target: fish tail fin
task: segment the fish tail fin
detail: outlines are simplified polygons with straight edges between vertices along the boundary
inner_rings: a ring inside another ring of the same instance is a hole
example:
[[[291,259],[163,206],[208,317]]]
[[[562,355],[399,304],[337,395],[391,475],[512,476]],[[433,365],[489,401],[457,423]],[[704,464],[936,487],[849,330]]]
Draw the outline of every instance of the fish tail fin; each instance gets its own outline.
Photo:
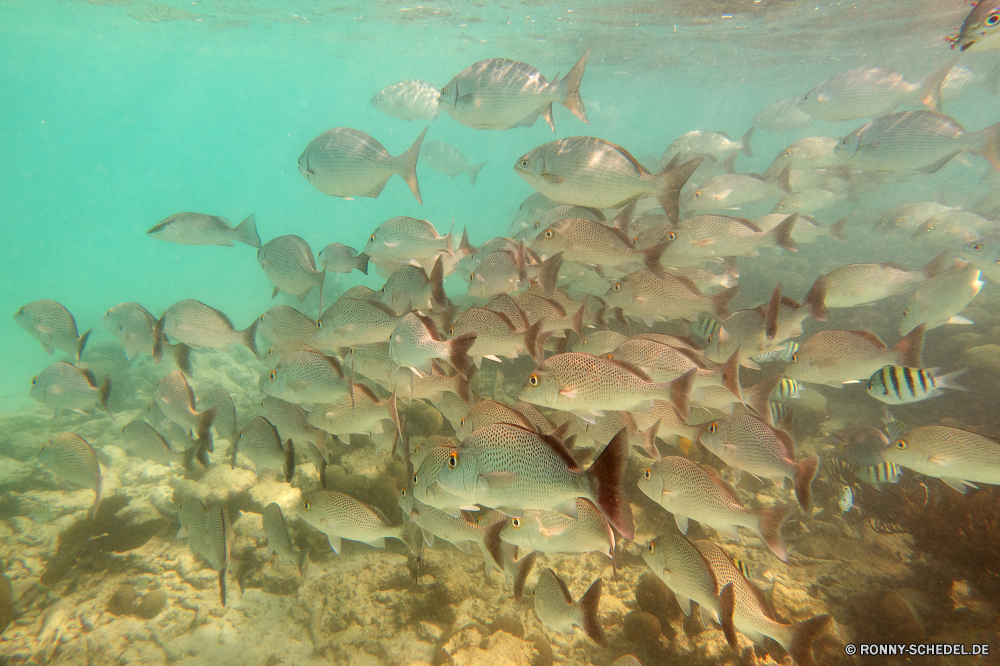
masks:
[[[831,615],[824,614],[802,621],[793,624],[791,641],[788,651],[794,662],[800,666],[813,666],[814,662],[812,656],[812,644],[815,639],[829,624],[831,620]]]
[[[560,102],[572,113],[585,123],[590,125],[586,112],[585,106],[579,92],[580,85],[583,77],[590,49],[588,49],[562,80],[556,84],[559,89],[565,89],[565,98]]]
[[[548,294],[552,294],[555,289],[558,278],[558,272],[563,261],[562,251],[545,260],[539,267],[538,282],[544,293]]]
[[[532,552],[531,554],[519,559],[513,587],[513,595],[516,603],[520,605],[527,579],[532,569],[537,558],[537,552]]]
[[[845,243],[844,230],[849,219],[849,217],[845,217],[828,227],[829,234],[832,239]]]
[[[502,548],[503,542],[500,537],[500,533],[507,521],[503,520],[496,523],[487,528],[484,538],[483,544],[486,551],[501,570],[504,568],[504,564],[502,554]]]
[[[646,430],[642,432],[642,445],[643,449],[652,459],[657,460],[661,459],[662,455],[656,445],[656,439],[661,422],[661,420],[658,420]]]
[[[679,415],[686,421],[690,418],[690,394],[693,387],[697,372],[697,368],[693,368],[665,385],[669,387],[669,397],[664,398],[673,405]]]
[[[948,75],[958,59],[957,55],[943,67],[927,76],[919,85],[918,93],[921,103],[928,108],[939,113],[942,109],[941,88]]]
[[[207,468],[209,465],[208,455],[203,442],[199,442],[187,449],[183,453],[183,458],[182,463],[184,468],[191,472],[196,472],[196,468],[195,461],[199,462],[202,466]]]
[[[737,285],[711,296],[713,311],[717,316],[724,317],[728,315],[728,304],[739,291],[739,286]]]
[[[739,652],[739,647],[737,635],[733,620],[735,608],[735,592],[734,583],[729,583],[721,590],[719,595],[720,603],[720,618],[723,631],[728,643],[734,651]]]
[[[242,331],[239,332],[242,338],[241,343],[248,347],[255,357],[260,358],[260,357],[256,344],[256,332],[260,319],[261,318],[255,318],[252,324]]]
[[[744,399],[739,375],[740,369],[740,365],[739,350],[737,349],[729,358],[723,367],[722,374],[722,384],[743,404],[747,404]]]
[[[475,344],[478,334],[475,332],[469,332],[456,337],[449,341],[450,349],[449,361],[454,368],[460,373],[467,374],[468,369],[471,362],[468,353],[469,349]]]
[[[369,261],[370,257],[367,253],[361,252],[363,253],[359,253],[355,260],[356,262],[355,268],[359,271],[366,275],[368,274]]]
[[[192,348],[186,344],[182,343],[178,343],[172,347],[173,355],[173,359],[176,366],[187,376],[192,376],[192,369],[190,359]]]
[[[900,364],[904,366],[916,368],[923,367],[922,360],[922,353],[926,330],[926,324],[921,324],[902,339],[893,349],[900,354],[901,360]]]
[[[287,439],[284,449],[284,462],[285,476],[286,482],[290,483],[294,475],[295,467],[295,456],[294,447],[292,439]]]
[[[811,514],[812,509],[811,484],[817,473],[819,462],[819,456],[813,455],[795,464],[796,470],[794,482],[794,486],[795,494],[800,506],[807,514]]]
[[[155,322],[153,328],[153,343],[152,356],[155,362],[159,363],[162,358],[164,331],[165,319],[166,315],[165,315]]]
[[[804,300],[803,304],[808,310],[810,316],[818,321],[826,322],[828,318],[825,300],[827,291],[825,275],[821,275],[816,280],[807,294]]]
[[[405,521],[400,527],[400,534],[399,539],[405,543],[415,555],[419,558],[423,542],[423,534],[419,526],[409,521]]]
[[[786,504],[779,504],[759,511],[759,530],[762,539],[774,555],[784,562],[788,562],[787,546],[780,531],[783,524],[787,518],[791,507]]]
[[[106,374],[99,390],[99,397],[100,403],[103,408],[109,415],[114,422],[114,417],[108,405],[108,401],[112,387],[112,383],[109,375]]]
[[[583,629],[594,642],[603,647],[607,646],[607,639],[599,618],[599,606],[602,589],[603,579],[598,577],[580,600],[580,606],[582,613]]]
[[[773,241],[776,246],[792,252],[798,252],[798,247],[792,237],[792,231],[799,217],[799,213],[795,213],[790,215],[783,221],[771,230]]]
[[[769,399],[774,390],[780,382],[783,376],[777,373],[768,379],[764,379],[760,381],[748,390],[749,396],[745,403],[749,407],[766,423],[773,427],[774,425],[770,408],[769,407]]]
[[[220,600],[223,607],[227,606],[226,605],[227,587],[226,574],[228,569],[224,567],[219,572],[219,582]]]
[[[590,482],[591,496],[595,505],[623,537],[630,540],[634,538],[634,523],[630,504],[623,484],[629,458],[630,448],[627,429],[623,428],[615,436],[586,472]]]
[[[455,378],[455,383],[453,391],[468,404],[472,404],[472,397],[469,380],[467,376],[458,373]]]
[[[586,298],[572,318],[573,331],[582,339],[584,338],[582,324],[583,326],[583,319],[586,312],[587,303]]]
[[[766,311],[765,320],[765,332],[767,340],[772,340],[776,337],[778,328],[778,318],[780,313],[781,297],[781,282],[778,282],[773,292]]]
[[[218,406],[213,406],[199,415],[197,420],[196,435],[197,433],[196,441],[203,443],[209,451],[214,451],[214,443],[212,442],[211,427],[218,413]]]
[[[952,250],[945,250],[936,256],[926,264],[922,270],[925,279],[930,279],[941,273],[951,267],[955,261]]]
[[[93,329],[89,329],[80,336],[77,342],[76,358],[78,362],[81,360],[82,354]]]
[[[235,240],[246,244],[257,249],[261,247],[261,240],[256,229],[255,214],[250,214],[235,228],[236,234]]]
[[[418,203],[422,206],[422,199],[417,178],[416,167],[422,142],[426,133],[427,129],[426,127],[408,150],[398,158],[401,162],[404,170],[398,175],[402,176],[410,188]]]
[[[968,392],[968,388],[960,384],[956,383],[956,379],[966,373],[970,368],[963,368],[963,369],[944,375],[935,377],[935,382],[938,387]]]
[[[540,335],[544,319],[539,319],[536,323],[526,329],[524,333],[524,345],[527,352],[532,359],[536,364],[540,364],[544,359],[542,346],[544,343],[545,338]]]
[[[644,264],[648,270],[658,277],[663,277],[665,273],[661,263],[663,254],[670,245],[668,240],[652,246],[642,251]]]
[[[442,255],[438,255],[432,268],[429,278],[431,289],[431,293],[435,306],[442,307],[446,307],[448,302],[443,286],[443,262]]]
[[[754,127],[752,125],[747,131],[741,138],[741,151],[749,157],[753,157],[753,152],[750,146],[750,142],[754,131]]]
[[[103,498],[103,478],[100,472],[99,464],[98,469],[95,490],[95,499],[94,503],[88,511],[87,514],[87,519],[91,520],[95,519]]]
[[[668,167],[655,176],[660,182],[659,191],[655,194],[671,224],[676,225],[679,220],[679,195],[682,188],[701,163],[705,157],[698,157],[675,167]]]
[[[483,162],[476,165],[469,167],[468,172],[472,188],[475,187],[479,171],[487,164],[487,162]]]
[[[982,139],[981,149],[976,153],[989,161],[995,171],[1000,171],[1000,122],[985,129],[975,133],[976,137]]]

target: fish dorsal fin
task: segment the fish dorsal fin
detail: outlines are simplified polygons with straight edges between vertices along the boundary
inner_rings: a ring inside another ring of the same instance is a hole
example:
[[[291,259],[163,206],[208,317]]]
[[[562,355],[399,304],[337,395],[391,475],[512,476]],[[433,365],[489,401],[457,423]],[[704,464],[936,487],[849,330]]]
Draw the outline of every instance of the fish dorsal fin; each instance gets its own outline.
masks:
[[[441,337],[436,324],[431,318],[427,316],[415,311],[416,315],[427,330],[432,338],[437,341],[441,341]]]
[[[499,425],[523,431],[537,437],[551,448],[567,465],[571,469],[575,471],[579,469],[578,463],[575,460],[569,450],[558,436],[551,434],[544,434],[538,433],[532,428],[526,427],[516,424],[505,423]],[[559,432],[558,428],[553,432]]]
[[[374,506],[369,505],[368,508],[384,525],[388,525],[388,521],[384,513],[378,508]]]
[[[764,305],[760,305],[753,309],[759,314],[762,319],[766,319],[767,314],[767,310]]]
[[[627,159],[638,172],[641,175],[649,173],[636,158],[623,147],[616,145],[617,150]]]
[[[887,346],[878,335],[870,331],[851,331],[852,334],[865,340],[877,346],[881,350],[887,349]]]
[[[563,595],[565,600],[568,605],[572,605],[574,603],[570,592],[567,586],[561,578],[551,569],[547,569],[551,574],[553,578],[558,585]]]
[[[509,328],[507,329],[512,332],[516,330],[514,325],[510,318],[504,313],[488,310],[487,311],[496,316]]]
[[[356,300],[360,300],[365,303],[373,307],[394,318],[398,317],[397,313],[392,308],[385,304],[378,301],[369,300],[355,299]]]
[[[736,217],[731,218],[731,219],[748,228],[752,230],[757,233],[764,233],[764,229],[755,224],[751,220],[744,218]]]
[[[772,428],[775,435],[781,444],[785,452],[785,457],[790,460],[794,460],[795,444],[791,434],[784,430],[780,430],[776,428]]]
[[[84,376],[89,385],[93,388],[97,388],[98,386],[96,378],[92,370],[85,368],[77,368],[80,373]]]
[[[701,296],[702,293],[695,283],[691,279],[687,277],[683,276],[672,275],[671,277],[675,280],[683,285],[696,295]]]
[[[782,296],[780,300],[780,304],[787,307],[794,309],[799,309],[801,306],[801,304],[794,300],[788,297]]]
[[[342,365],[336,356],[331,356],[320,353],[319,356],[324,359],[335,372],[340,379],[345,379],[345,376]]]
[[[716,470],[705,464],[699,464],[699,467],[705,471],[713,482],[721,489],[738,505],[742,507],[742,503],[737,492],[733,486],[719,476]]]
[[[620,360],[609,359],[610,362],[638,376],[642,381],[652,382],[652,380],[647,373],[636,366],[628,362]]]
[[[353,385],[354,390],[362,394],[374,404],[380,404],[380,401],[377,396],[371,388],[363,384],[357,383]]]
[[[477,525],[476,519],[470,511],[464,510],[460,510],[460,517],[467,523],[471,525]]]
[[[687,358],[699,368],[703,369],[707,369],[708,367],[705,362],[705,358],[700,351],[678,347],[672,347],[670,348]]]
[[[519,424],[526,429],[536,432],[538,431],[528,418],[520,411],[512,407],[507,407],[514,415],[520,422]],[[567,423],[570,421],[567,419]]]
[[[889,262],[883,262],[878,265],[884,268],[889,268],[906,272],[910,272],[910,269],[896,262],[891,261]]]

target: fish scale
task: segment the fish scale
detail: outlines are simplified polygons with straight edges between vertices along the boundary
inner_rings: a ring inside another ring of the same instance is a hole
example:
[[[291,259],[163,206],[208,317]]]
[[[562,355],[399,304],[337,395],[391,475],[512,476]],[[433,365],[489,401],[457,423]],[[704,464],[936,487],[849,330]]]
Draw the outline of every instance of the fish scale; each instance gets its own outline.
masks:
[[[182,502],[178,511],[178,520],[185,531],[191,551],[208,559],[209,550],[207,540],[208,509],[200,499],[191,497]],[[182,538],[179,533],[178,538]]]
[[[91,331],[89,330],[80,336],[73,316],[62,304],[50,299],[42,299],[28,304],[18,309],[14,315],[15,322],[30,335],[41,343],[46,352],[51,355],[57,349],[64,351],[79,361]]]
[[[315,321],[293,307],[286,305],[279,305],[268,310],[258,318],[257,333],[275,344],[290,340],[297,340],[305,344],[313,344],[317,329]]]
[[[63,432],[55,435],[40,450],[39,459],[43,465],[61,479],[95,491],[95,501],[88,513],[88,518],[94,518],[102,500],[102,476],[97,454],[88,442],[75,433]]]
[[[424,81],[412,79],[408,79],[386,87],[374,95],[371,101],[372,106],[391,116],[407,120],[436,120],[440,113],[439,103],[440,91],[436,86]]]
[[[325,310],[317,323],[317,330],[315,340],[317,347],[324,350],[335,351],[340,348],[367,345],[389,341],[392,332],[402,318],[386,305],[375,301],[342,297]]]
[[[641,270],[628,274],[615,283],[604,295],[604,300],[609,308],[621,307],[626,315],[638,317],[646,320],[680,318],[695,320],[703,313],[725,314],[725,307],[729,300],[736,294],[739,287],[734,287],[710,297],[702,295],[692,283],[668,274],[660,277],[647,270]]]
[[[683,536],[674,532],[669,532],[650,541],[641,553],[643,559],[653,572],[673,591],[682,610],[687,617],[691,615],[691,600],[698,603],[706,620],[710,618],[720,623],[719,609],[718,586],[713,571],[705,558],[695,546]]]
[[[301,351],[284,355],[274,370],[261,376],[260,388],[265,394],[298,404],[334,402],[349,391],[349,383],[338,360],[312,351]]]
[[[452,235],[440,236],[431,221],[404,216],[398,216],[389,219],[378,226],[371,234],[364,249],[365,253],[372,257],[389,260],[406,261],[438,257],[440,252],[452,249]]]
[[[908,431],[894,441],[883,453],[884,458],[890,462],[931,477],[940,478],[962,492],[966,492],[966,486],[974,483],[1000,484],[1000,443],[969,431],[943,426],[921,426]]]
[[[360,541],[379,548],[384,547],[384,538],[396,538],[408,542],[403,533],[403,526],[390,527],[380,515],[368,505],[346,494],[334,491],[321,491],[304,500],[298,506],[298,516],[306,523],[327,535],[331,546],[335,553],[340,554],[342,539]]]

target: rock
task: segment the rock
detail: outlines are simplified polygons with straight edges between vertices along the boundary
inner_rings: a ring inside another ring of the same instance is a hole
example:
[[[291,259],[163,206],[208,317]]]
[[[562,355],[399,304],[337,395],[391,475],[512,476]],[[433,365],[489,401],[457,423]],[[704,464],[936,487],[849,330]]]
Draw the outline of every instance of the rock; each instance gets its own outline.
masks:
[[[403,411],[407,423],[411,432],[429,437],[440,433],[444,423],[444,418],[440,411],[428,404],[420,400],[415,400]]]
[[[978,366],[992,370],[1000,370],[1000,346],[993,344],[988,344],[971,348],[965,354],[967,362],[970,366]]]
[[[661,632],[661,623],[653,614],[643,611],[631,611],[625,618],[623,625],[623,634],[627,642],[639,645],[658,645]]]
[[[879,631],[890,641],[896,641],[908,643],[921,641],[925,635],[925,629],[917,611],[917,603],[912,599],[908,598],[907,590],[891,590],[884,596],[879,604],[879,612],[876,620],[879,625]]]
[[[524,641],[511,635],[504,631],[500,631],[485,639],[480,646],[461,650],[451,655],[451,662],[456,666],[479,666],[486,664],[493,666],[532,666],[535,655],[535,651],[533,647]]]
[[[653,615],[662,626],[667,626],[682,613],[673,593],[659,577],[652,573],[644,575],[635,589],[636,603],[639,609]]]
[[[130,615],[137,595],[136,590],[132,585],[123,585],[116,590],[108,601],[107,610],[116,616]]]
[[[167,598],[166,592],[162,590],[155,590],[145,595],[136,610],[135,614],[140,617],[147,620],[155,618],[164,608],[166,604]]]
[[[515,616],[502,616],[495,619],[490,626],[490,634],[500,631],[504,631],[518,638],[524,638],[525,632],[522,622]]]
[[[552,666],[554,663],[554,655],[548,640],[544,636],[537,634],[528,637],[528,642],[532,644],[536,651],[536,656],[532,663],[532,666]]]

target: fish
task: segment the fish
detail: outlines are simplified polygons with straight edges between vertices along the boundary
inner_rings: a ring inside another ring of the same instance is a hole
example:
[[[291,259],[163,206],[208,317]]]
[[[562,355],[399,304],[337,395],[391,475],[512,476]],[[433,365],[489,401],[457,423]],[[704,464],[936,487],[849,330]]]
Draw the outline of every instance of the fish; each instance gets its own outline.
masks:
[[[704,154],[719,158],[739,150],[749,157],[753,157],[753,152],[750,146],[750,141],[755,127],[751,127],[739,140],[732,140],[726,133],[698,130],[688,132],[676,138],[665,151],[660,159],[659,164],[664,165],[670,163],[675,157],[693,154]]]
[[[723,619],[720,614],[719,588],[712,568],[700,551],[685,537],[674,531],[669,531],[664,534],[652,539],[641,552],[642,558],[655,575],[661,579],[674,594],[678,604],[686,616],[691,616],[691,601],[698,602],[704,626],[709,627],[712,619],[721,624]]]
[[[852,508],[856,508],[854,504],[854,493],[851,486],[844,486],[838,498],[838,505],[841,511],[841,515],[849,512]]]
[[[540,193],[536,192],[525,199],[519,207],[510,224],[509,235],[516,238],[520,238],[525,234],[538,231],[542,225],[565,217],[572,218],[583,218],[604,221],[605,217],[602,211],[593,208],[570,206],[554,201]]]
[[[83,335],[78,334],[75,319],[63,305],[51,299],[42,299],[27,304],[19,308],[14,314],[14,320],[18,325],[41,344],[46,353],[52,355],[56,349],[65,352],[79,362],[92,330],[87,330]]]
[[[520,555],[533,552],[573,554],[597,551],[613,559],[616,541],[612,527],[589,499],[576,498],[576,519],[555,511],[540,511],[524,510],[522,516],[513,516],[490,527],[485,542],[498,565],[503,566],[498,540],[516,546]]]
[[[689,518],[720,531],[733,540],[739,541],[738,527],[745,527],[758,535],[776,557],[787,562],[787,548],[780,531],[790,509],[789,505],[780,504],[758,511],[746,509],[739,500],[735,490],[714,473],[683,457],[669,456],[655,461],[640,474],[637,485],[645,495],[673,514],[679,531],[686,535]]]
[[[371,105],[386,114],[396,118],[407,120],[436,120],[440,114],[439,100],[441,92],[436,86],[421,80],[408,79],[391,85],[384,88],[373,96],[371,100]]]
[[[225,314],[197,300],[185,299],[170,306],[158,322],[154,330],[154,341],[153,354],[154,360],[159,361],[162,356],[164,335],[195,348],[208,347],[232,352],[237,345],[244,345],[258,358],[255,333],[258,322],[256,318],[249,327],[241,331],[235,330],[231,321]]]
[[[322,294],[325,270],[317,270],[314,256],[308,243],[297,235],[283,235],[269,241],[258,249],[257,254],[258,262],[265,274],[274,286],[272,299],[282,290],[298,298],[301,303],[315,287],[320,296],[320,311],[322,311]]]
[[[108,406],[112,384],[109,376],[105,375],[103,382],[99,387],[92,371],[88,369],[82,369],[69,363],[59,361],[49,366],[31,381],[30,397],[54,410],[56,416],[64,409],[79,411],[92,410],[97,403],[115,420]]]
[[[824,81],[798,99],[798,108],[818,119],[830,121],[843,121],[884,116],[892,112],[901,104],[911,100],[922,104],[934,111],[941,111],[941,86],[956,60],[952,60],[942,68],[934,72],[918,83],[910,83],[900,74],[885,67],[862,67],[837,74]]]
[[[948,210],[930,217],[912,233],[911,239],[925,245],[940,246],[958,246],[965,242],[969,235],[979,235],[993,231],[996,225],[991,221],[969,211],[957,210]]]
[[[298,159],[298,170],[306,180],[324,194],[350,199],[355,196],[377,198],[393,174],[398,175],[406,182],[418,203],[423,205],[417,178],[416,166],[422,141],[426,133],[426,128],[406,152],[394,158],[375,138],[359,130],[343,127],[337,127],[326,131],[312,140]]]
[[[569,352],[552,356],[538,365],[525,381],[517,395],[520,400],[550,408],[573,412],[587,419],[603,415],[604,411],[623,411],[648,408],[653,400],[664,400],[671,403],[685,419],[690,413],[688,398],[695,374],[693,369],[669,383],[652,382],[645,373],[627,363],[589,354]]]
[[[235,406],[229,393],[220,388],[209,390],[198,402],[198,406],[204,411],[213,407],[219,407],[212,424],[216,431],[232,445],[236,445],[238,438],[238,430]]]
[[[786,167],[776,178],[769,179],[759,174],[748,173],[722,174],[709,179],[687,194],[680,203],[687,213],[716,210],[739,207],[743,204],[781,197],[783,193],[792,193],[789,181],[790,167]]]
[[[797,105],[798,97],[793,96],[777,100],[755,114],[752,120],[752,125],[763,130],[776,133],[807,129],[815,122],[815,118],[801,110]]]
[[[947,324],[970,324],[974,322],[959,315],[979,292],[984,284],[980,277],[981,273],[974,264],[957,259],[953,266],[928,280],[913,294],[903,314],[899,329],[901,335],[906,335],[920,327],[929,330]],[[902,364],[911,365],[920,368],[920,364]]]
[[[227,592],[226,579],[230,563],[231,546],[234,536],[227,507],[220,503],[212,503],[207,508],[205,528],[205,551],[204,556],[211,566],[219,572],[219,580],[220,598],[222,605],[226,606],[226,596]]]
[[[606,354],[612,351],[629,338],[624,335],[616,331],[610,330],[599,330],[590,332],[570,345],[570,351],[577,352],[584,352],[596,355]]]
[[[274,344],[280,344],[292,340],[298,341],[306,345],[315,345],[315,336],[317,332],[317,326],[315,321],[292,306],[280,305],[269,309],[258,317],[256,333]]]
[[[766,179],[776,178],[784,169],[789,168],[797,170],[815,169],[837,167],[843,164],[845,158],[834,149],[840,142],[840,138],[817,136],[812,136],[796,140],[784,148],[772,161],[763,174]]]
[[[820,459],[816,454],[796,462],[794,441],[789,433],[775,429],[750,414],[740,415],[735,414],[729,418],[712,421],[698,440],[708,450],[735,470],[738,482],[742,472],[747,472],[759,478],[767,478],[781,484],[787,478],[794,483],[795,494],[801,508],[809,514],[812,507],[812,496],[811,485],[818,470]]]
[[[190,212],[184,212],[171,215],[164,219],[147,231],[147,235],[162,241],[188,245],[215,245],[232,247],[235,241],[257,248],[261,248],[261,240],[256,229],[255,214],[248,215],[239,225],[233,227],[229,219],[219,216]]]
[[[739,374],[739,361],[738,354],[734,353],[727,365],[718,365],[699,354],[685,348],[679,348],[646,338],[630,338],[623,343],[606,356],[612,360],[624,362],[641,370],[654,382],[666,383],[674,380],[691,370],[695,372],[692,383],[694,388],[705,386],[722,386],[727,388],[742,402]]]
[[[369,237],[364,250],[370,257],[384,260],[405,261],[434,258],[443,252],[451,252],[453,248],[452,233],[440,237],[430,221],[402,216],[398,216],[389,219],[378,226]]]
[[[181,527],[177,534],[178,539],[187,538],[189,546],[193,553],[208,559],[210,558],[207,537],[208,509],[201,500],[195,497],[189,497],[180,503],[178,510],[178,519]]]
[[[883,483],[887,483],[891,484],[898,483],[901,472],[900,468],[896,463],[889,461],[884,462],[855,471],[855,476],[862,481],[880,490]]]
[[[453,514],[426,504],[416,499],[413,490],[414,486],[413,475],[411,475],[406,486],[401,489],[397,501],[405,517],[418,526],[423,536],[423,543],[429,547],[433,547],[436,537],[452,543],[456,548],[470,555],[472,551],[471,544],[478,544],[483,554],[488,570],[491,566],[489,554],[485,550],[484,541],[486,534],[486,529],[473,520],[468,513]]]
[[[350,247],[339,243],[331,243],[319,252],[319,260],[327,272],[342,274],[350,273],[354,270],[358,270],[363,274],[368,275],[369,255],[363,252],[359,253]]]
[[[402,318],[390,307],[378,301],[342,297],[326,309],[316,323],[317,331],[314,338],[317,349],[333,351],[346,347],[356,347],[388,342],[394,330]]]
[[[202,412],[197,412],[194,392],[181,371],[174,371],[157,381],[155,402],[169,420],[196,433],[198,441],[203,442],[206,449],[214,452],[214,445],[211,438],[210,429],[219,411],[219,407],[211,407]]]
[[[874,226],[875,231],[885,234],[911,234],[919,227],[932,217],[940,213],[949,211],[954,209],[934,201],[921,201],[904,204],[891,209],[881,216]]]
[[[410,522],[397,526],[389,526],[385,517],[379,510],[343,493],[334,491],[320,491],[302,500],[297,507],[297,515],[305,523],[326,535],[333,551],[339,555],[341,551],[342,539],[360,541],[377,548],[384,548],[385,538],[396,538],[408,545],[415,554],[419,553],[419,530],[414,531]]]
[[[122,431],[126,445],[124,449],[141,458],[169,466],[173,463],[180,464],[189,470],[193,470],[195,459],[204,467],[208,467],[209,461],[204,447],[198,444],[182,452],[174,451],[168,442],[157,430],[147,423],[137,419],[126,425]]]
[[[463,498],[449,491],[439,481],[439,477],[449,465],[452,458],[452,454],[457,452],[457,447],[450,442],[428,448],[424,454],[419,466],[411,476],[413,498],[422,503],[444,511],[454,516],[460,516],[460,510],[474,510],[477,506],[468,502]]]
[[[285,481],[290,483],[294,473],[294,448],[291,438],[283,444],[276,428],[264,416],[256,416],[239,432],[238,441],[232,448],[231,466],[235,469],[238,453],[242,452],[254,464],[258,477],[263,469],[270,469],[283,472]]]
[[[429,277],[422,267],[404,265],[392,273],[379,293],[382,302],[391,308],[398,314],[405,314],[415,309],[448,308],[448,300],[443,287],[443,263],[439,254]]]
[[[697,336],[710,342],[720,329],[721,325],[719,321],[713,317],[707,315],[703,315],[694,321],[692,327],[694,332]]]
[[[969,488],[976,488],[976,483],[1000,485],[1000,442],[969,431],[945,426],[921,426],[910,430],[894,440],[884,453],[886,460],[929,477],[940,479],[959,492],[966,493]]]
[[[962,391],[969,390],[955,382],[957,378],[967,372],[967,368],[943,375],[938,374],[939,368],[926,369],[887,365],[874,373],[869,379],[867,386],[867,393],[882,402],[895,405],[917,402],[944,394],[944,388]]]
[[[629,655],[624,655],[618,658],[613,662],[612,662],[611,666],[643,666],[642,662],[636,657],[634,655],[628,654]]]
[[[468,67],[454,77],[441,90],[439,106],[457,121],[473,129],[508,129],[520,126],[531,127],[541,115],[555,133],[551,104],[560,103],[585,123],[589,124],[584,103],[579,90],[589,54],[589,48],[563,79],[550,82],[536,69],[529,64],[502,58],[493,58],[480,61]]]
[[[453,178],[463,173],[468,173],[471,184],[474,188],[480,171],[488,162],[483,162],[470,166],[462,153],[449,144],[438,141],[425,141],[422,147],[420,155],[420,160],[434,170],[444,173]]]
[[[932,259],[922,270],[912,271],[894,262],[850,264],[842,266],[817,278],[811,289],[816,291],[813,300],[817,303],[822,303],[822,314],[828,308],[848,308],[875,302],[893,296],[909,292],[941,272],[946,268],[949,261],[949,253],[945,252]]]
[[[349,381],[338,358],[313,351],[302,351],[285,355],[274,369],[261,376],[260,388],[263,393],[296,404],[328,403],[337,401],[349,392]]]
[[[310,425],[334,435],[345,436],[353,434],[385,433],[382,421],[387,420],[398,422],[395,395],[381,401],[372,390],[363,384],[354,383],[350,394],[337,403],[315,405],[308,414],[307,421]]]
[[[418,375],[431,374],[431,360],[435,358],[447,359],[452,366],[461,373],[465,373],[470,363],[467,352],[474,344],[478,334],[474,332],[466,333],[446,341],[440,334],[433,320],[414,311],[403,316],[390,337],[389,354],[393,362],[400,367],[409,367]]]
[[[739,292],[739,285],[710,296],[703,295],[695,285],[688,280],[667,274],[661,277],[648,270],[640,270],[628,274],[613,284],[602,297],[608,308],[622,308],[623,314],[641,319],[649,325],[656,320],[666,320],[677,318],[696,320],[706,313],[722,316],[726,316],[728,302]]]
[[[1000,48],[1000,4],[995,0],[980,0],[967,15],[957,35],[948,38],[953,50],[957,45],[963,51],[977,52]]]
[[[631,508],[625,495],[622,482],[630,447],[626,432],[617,434],[588,469],[583,472],[559,439],[511,424],[500,423],[475,431],[453,450],[447,452],[446,462],[437,474],[436,481],[443,490],[463,499],[468,504],[479,504],[492,507],[558,511],[575,518],[578,497],[589,499],[624,538],[631,538],[634,531]]]
[[[807,390],[796,380],[782,377],[771,394],[770,399],[776,401],[783,401],[791,399],[800,399],[802,391]]]
[[[519,158],[515,164],[515,172],[539,192],[552,200],[566,204],[604,209],[619,208],[632,201],[645,197],[655,197],[660,203],[670,223],[679,221],[679,197],[681,189],[702,160],[698,158],[672,168],[666,168],[656,175],[652,174],[622,147],[595,137],[571,137],[542,145]]]
[[[826,614],[789,624],[777,622],[763,593],[742,574],[725,551],[717,545],[707,540],[699,540],[693,543],[705,557],[712,569],[720,589],[721,616],[731,619],[731,626],[759,645],[764,645],[765,637],[770,638],[782,646],[798,666],[813,666],[812,644],[815,639],[831,622],[831,616]],[[733,649],[739,652],[736,634],[727,632],[727,639]]]
[[[1000,283],[1000,233],[993,233],[972,240],[966,243],[960,254],[961,258],[974,263],[981,271],[981,275],[988,278],[994,282]]]
[[[573,626],[579,626],[594,642],[603,647],[607,646],[607,639],[600,622],[598,612],[603,580],[599,578],[594,581],[578,602],[574,602],[566,585],[552,569],[546,568],[539,577],[534,590],[534,605],[536,614],[540,622],[549,629],[566,634],[573,634]]]
[[[62,432],[53,436],[39,451],[39,459],[42,465],[62,480],[95,491],[95,501],[87,513],[87,519],[92,520],[96,515],[102,500],[102,474],[97,455],[93,448],[85,439],[74,433]]]
[[[818,332],[803,343],[785,368],[786,377],[808,383],[825,384],[836,387],[868,379],[875,371],[887,365],[900,365],[920,368],[925,328],[922,324],[907,334],[896,346],[889,348],[876,334],[866,331],[827,330]]]
[[[489,399],[480,401],[469,407],[464,416],[460,417],[456,433],[459,440],[463,440],[475,431],[488,426],[500,423],[505,423],[515,425],[530,430],[538,431],[537,427],[526,416],[516,409]],[[552,432],[546,428],[546,433]]]
[[[517,359],[520,354],[527,353],[539,363],[542,359],[542,352],[539,343],[543,341],[540,336],[543,322],[538,320],[534,325],[526,326],[523,320],[516,324],[504,313],[477,307],[473,307],[466,310],[459,315],[448,331],[449,336],[460,336],[475,332],[476,336],[474,343],[466,352],[479,369],[484,358],[499,362],[501,357]]]
[[[276,503],[272,502],[263,509],[262,516],[263,527],[267,540],[267,555],[276,554],[282,559],[297,566],[302,574],[308,552],[304,549],[300,550],[295,549],[290,537],[280,506]]]
[[[759,256],[759,247],[778,247],[795,253],[799,250],[791,235],[799,218],[798,214],[788,216],[779,224],[768,230],[762,229],[748,219],[716,215],[700,215],[684,220],[679,226],[669,228],[664,235],[664,260],[669,263],[680,257],[704,260],[716,257]]]
[[[958,122],[943,114],[923,110],[896,113],[880,117],[856,129],[841,140],[834,150],[844,158],[843,163],[851,168],[869,171],[921,171],[928,174],[935,173],[959,153],[968,150],[987,159],[995,170],[1000,170],[1000,122],[977,132],[966,132]]]

